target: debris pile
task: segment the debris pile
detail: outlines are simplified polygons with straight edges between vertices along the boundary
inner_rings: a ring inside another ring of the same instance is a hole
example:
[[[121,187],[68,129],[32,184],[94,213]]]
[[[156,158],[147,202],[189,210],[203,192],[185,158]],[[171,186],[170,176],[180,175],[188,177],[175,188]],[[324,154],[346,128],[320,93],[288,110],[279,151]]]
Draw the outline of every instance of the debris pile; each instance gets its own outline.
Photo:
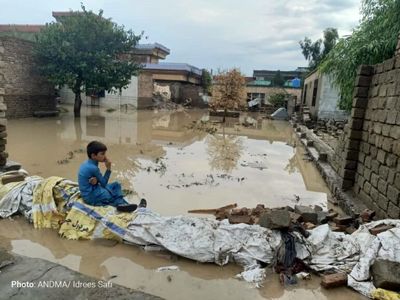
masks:
[[[306,230],[313,229],[319,225],[328,223],[332,231],[343,232],[349,234],[353,233],[362,223],[370,222],[375,217],[375,212],[367,209],[361,213],[359,217],[344,216],[339,216],[338,213],[331,209],[324,211],[321,206],[316,205],[313,207],[297,205],[293,208],[288,206],[279,208],[266,208],[263,204],[259,204],[254,208],[246,208],[248,207],[237,208],[237,203],[214,209],[204,209],[190,210],[189,213],[202,213],[215,215],[216,219],[220,221],[227,218],[231,224],[238,224],[243,223],[251,225],[257,224],[263,227],[275,230],[286,229],[291,229],[300,226]],[[380,232],[392,228],[389,226],[383,226],[383,228],[379,227],[370,231],[375,235]]]

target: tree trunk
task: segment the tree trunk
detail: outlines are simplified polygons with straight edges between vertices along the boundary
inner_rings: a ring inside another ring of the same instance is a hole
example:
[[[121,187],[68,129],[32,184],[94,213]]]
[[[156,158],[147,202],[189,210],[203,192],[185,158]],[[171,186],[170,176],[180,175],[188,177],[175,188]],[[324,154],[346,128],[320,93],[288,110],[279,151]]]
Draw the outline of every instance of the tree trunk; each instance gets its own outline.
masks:
[[[74,116],[75,118],[79,118],[80,116],[80,111],[82,102],[80,92],[79,92],[75,94],[74,112]]]
[[[80,117],[81,103],[82,105],[81,94],[81,83],[82,81],[78,79],[75,84],[73,91],[75,95],[74,110],[74,116],[75,118],[79,118]]]
[[[225,123],[227,111],[227,109],[224,109],[224,113],[222,123]]]

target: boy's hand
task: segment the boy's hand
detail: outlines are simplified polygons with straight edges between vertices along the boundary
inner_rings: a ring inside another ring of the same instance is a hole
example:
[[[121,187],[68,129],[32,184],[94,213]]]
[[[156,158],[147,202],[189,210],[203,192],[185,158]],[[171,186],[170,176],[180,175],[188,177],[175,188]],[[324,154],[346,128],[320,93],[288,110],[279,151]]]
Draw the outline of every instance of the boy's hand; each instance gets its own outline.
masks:
[[[107,169],[107,170],[111,170],[111,161],[107,158],[105,158],[104,162]]]
[[[98,181],[96,177],[92,177],[89,179],[89,183],[93,185],[97,185]]]

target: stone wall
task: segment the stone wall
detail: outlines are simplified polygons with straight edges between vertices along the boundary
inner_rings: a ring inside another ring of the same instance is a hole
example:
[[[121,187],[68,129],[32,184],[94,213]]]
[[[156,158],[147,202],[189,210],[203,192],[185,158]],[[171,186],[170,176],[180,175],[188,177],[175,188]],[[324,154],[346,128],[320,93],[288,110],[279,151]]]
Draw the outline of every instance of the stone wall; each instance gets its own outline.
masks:
[[[357,197],[361,199],[367,206],[376,211],[378,217],[400,218],[400,167],[399,163],[400,153],[400,39],[395,57],[375,66],[361,66],[358,71],[355,87],[352,112],[349,124],[349,130],[345,138],[345,148],[343,152],[341,174],[343,180],[342,189],[347,190],[352,189]]]
[[[0,88],[4,88],[4,100],[8,108],[6,114],[8,118],[32,117],[34,111],[43,110],[56,110],[56,100],[53,86],[38,74],[33,60],[32,53],[33,43],[31,42],[12,37],[0,37]]]

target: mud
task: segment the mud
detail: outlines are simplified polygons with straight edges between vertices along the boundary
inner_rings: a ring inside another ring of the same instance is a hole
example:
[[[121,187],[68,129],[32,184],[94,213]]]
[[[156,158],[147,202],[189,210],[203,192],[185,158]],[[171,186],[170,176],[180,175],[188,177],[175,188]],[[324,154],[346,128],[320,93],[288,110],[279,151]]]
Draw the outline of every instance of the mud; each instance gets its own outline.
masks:
[[[9,120],[7,149],[11,159],[20,162],[29,173],[45,177],[55,175],[75,180],[78,167],[86,157],[84,150],[87,143],[95,138],[107,144],[109,156],[113,162],[113,179],[119,179],[125,188],[134,191],[128,198],[134,202],[143,197],[147,199],[151,208],[164,215],[186,214],[189,209],[211,208],[236,203],[240,206],[254,207],[258,202],[270,207],[299,204],[329,206],[329,191],[315,167],[304,156],[304,150],[298,146],[292,130],[287,123],[268,120],[252,115],[257,121],[253,126],[245,127],[237,125],[238,119],[229,119],[225,127],[217,126],[217,131],[207,131],[194,128],[193,124],[207,119],[207,111],[154,112],[150,111],[107,112],[97,108],[83,108],[81,120],[74,120],[69,106],[69,113],[63,113],[57,118]],[[330,291],[323,290],[319,285],[319,278],[315,277],[310,281],[303,281],[294,286],[282,288],[276,275],[271,273],[262,289],[254,289],[248,284],[232,278],[241,270],[239,266],[230,265],[223,267],[196,263],[164,253],[145,251],[137,247],[105,241],[71,241],[60,239],[56,232],[48,230],[37,231],[22,218],[0,221],[0,245],[15,253],[49,260],[86,274],[169,299],[290,299],[294,297],[301,299],[364,299],[353,291],[343,288]],[[158,267],[177,265],[181,271],[154,272]]]

